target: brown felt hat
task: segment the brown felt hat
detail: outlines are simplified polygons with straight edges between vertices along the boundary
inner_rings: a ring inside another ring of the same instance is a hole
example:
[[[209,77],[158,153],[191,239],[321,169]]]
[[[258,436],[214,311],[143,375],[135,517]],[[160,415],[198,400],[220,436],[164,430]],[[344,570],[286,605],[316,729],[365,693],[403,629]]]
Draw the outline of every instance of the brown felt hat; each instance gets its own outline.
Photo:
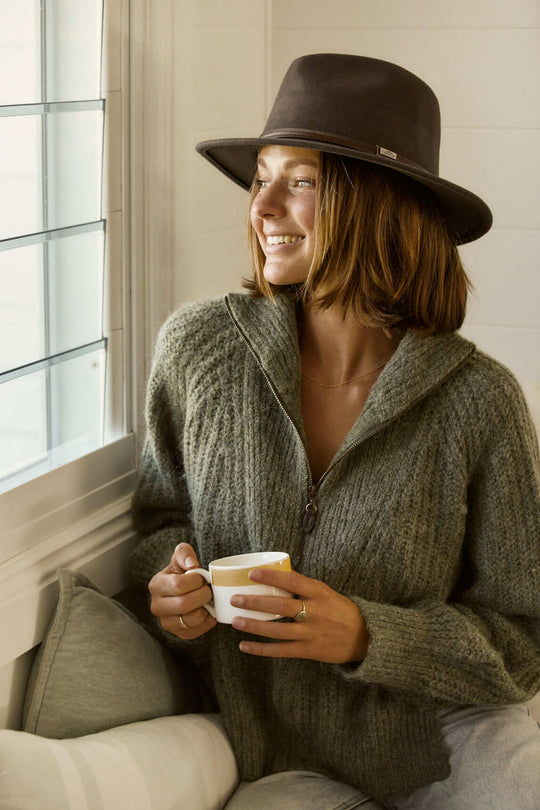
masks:
[[[431,189],[456,244],[471,242],[486,233],[492,225],[492,214],[487,205],[475,194],[439,177],[440,113],[437,98],[429,86],[415,75],[401,67],[383,60],[344,54],[312,54],[295,59],[286,73],[263,132],[259,137],[206,140],[196,145],[197,151],[235,182],[247,190],[251,187],[259,148],[269,144],[278,144],[316,149],[380,165],[406,175]]]

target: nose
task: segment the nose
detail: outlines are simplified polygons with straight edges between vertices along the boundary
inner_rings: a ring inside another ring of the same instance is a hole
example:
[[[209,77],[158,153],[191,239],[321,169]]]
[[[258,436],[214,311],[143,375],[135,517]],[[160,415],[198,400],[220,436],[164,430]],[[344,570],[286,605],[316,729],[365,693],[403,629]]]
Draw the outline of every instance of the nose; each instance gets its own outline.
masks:
[[[281,184],[277,182],[271,182],[266,186],[259,190],[252,203],[252,214],[259,218],[263,219],[271,217],[279,217],[284,216],[285,210],[284,191]]]

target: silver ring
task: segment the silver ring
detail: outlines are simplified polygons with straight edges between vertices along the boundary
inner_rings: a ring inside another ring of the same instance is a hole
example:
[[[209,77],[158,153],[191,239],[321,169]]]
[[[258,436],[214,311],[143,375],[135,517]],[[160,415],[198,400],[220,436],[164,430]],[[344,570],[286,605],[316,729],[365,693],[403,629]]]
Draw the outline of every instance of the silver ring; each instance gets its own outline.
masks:
[[[181,626],[183,630],[189,631],[191,629],[185,622],[182,616],[180,615],[179,614],[178,618]]]
[[[297,622],[305,622],[307,619],[307,613],[304,601],[302,601],[302,609],[295,615],[294,620]]]

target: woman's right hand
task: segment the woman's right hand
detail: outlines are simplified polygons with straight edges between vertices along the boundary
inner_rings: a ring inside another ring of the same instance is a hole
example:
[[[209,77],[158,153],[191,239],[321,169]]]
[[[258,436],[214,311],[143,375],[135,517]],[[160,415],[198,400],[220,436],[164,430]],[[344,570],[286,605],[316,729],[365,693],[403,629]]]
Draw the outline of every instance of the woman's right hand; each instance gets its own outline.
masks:
[[[186,572],[199,566],[196,554],[190,544],[182,543],[175,548],[169,565],[152,578],[148,586],[151,596],[150,610],[158,619],[165,630],[183,640],[191,640],[201,636],[216,625],[216,620],[202,606],[213,598],[211,589],[199,574],[187,574]],[[180,621],[180,616],[189,629],[184,629]]]

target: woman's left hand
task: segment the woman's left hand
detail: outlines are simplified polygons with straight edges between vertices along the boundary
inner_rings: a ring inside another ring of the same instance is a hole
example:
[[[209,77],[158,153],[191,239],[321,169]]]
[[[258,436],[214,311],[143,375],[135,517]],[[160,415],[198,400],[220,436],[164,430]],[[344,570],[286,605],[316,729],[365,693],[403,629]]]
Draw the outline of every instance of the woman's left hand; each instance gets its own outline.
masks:
[[[231,597],[231,604],[236,607],[278,614],[293,619],[301,610],[304,603],[306,615],[305,620],[292,622],[262,621],[240,617],[235,618],[232,623],[234,628],[274,641],[270,642],[241,641],[240,650],[257,656],[299,658],[338,664],[361,661],[366,657],[369,638],[365,623],[358,607],[350,600],[320,581],[309,578],[294,572],[288,573],[267,569],[254,569],[249,576],[255,582],[283,589],[299,597],[272,597],[239,595]]]

